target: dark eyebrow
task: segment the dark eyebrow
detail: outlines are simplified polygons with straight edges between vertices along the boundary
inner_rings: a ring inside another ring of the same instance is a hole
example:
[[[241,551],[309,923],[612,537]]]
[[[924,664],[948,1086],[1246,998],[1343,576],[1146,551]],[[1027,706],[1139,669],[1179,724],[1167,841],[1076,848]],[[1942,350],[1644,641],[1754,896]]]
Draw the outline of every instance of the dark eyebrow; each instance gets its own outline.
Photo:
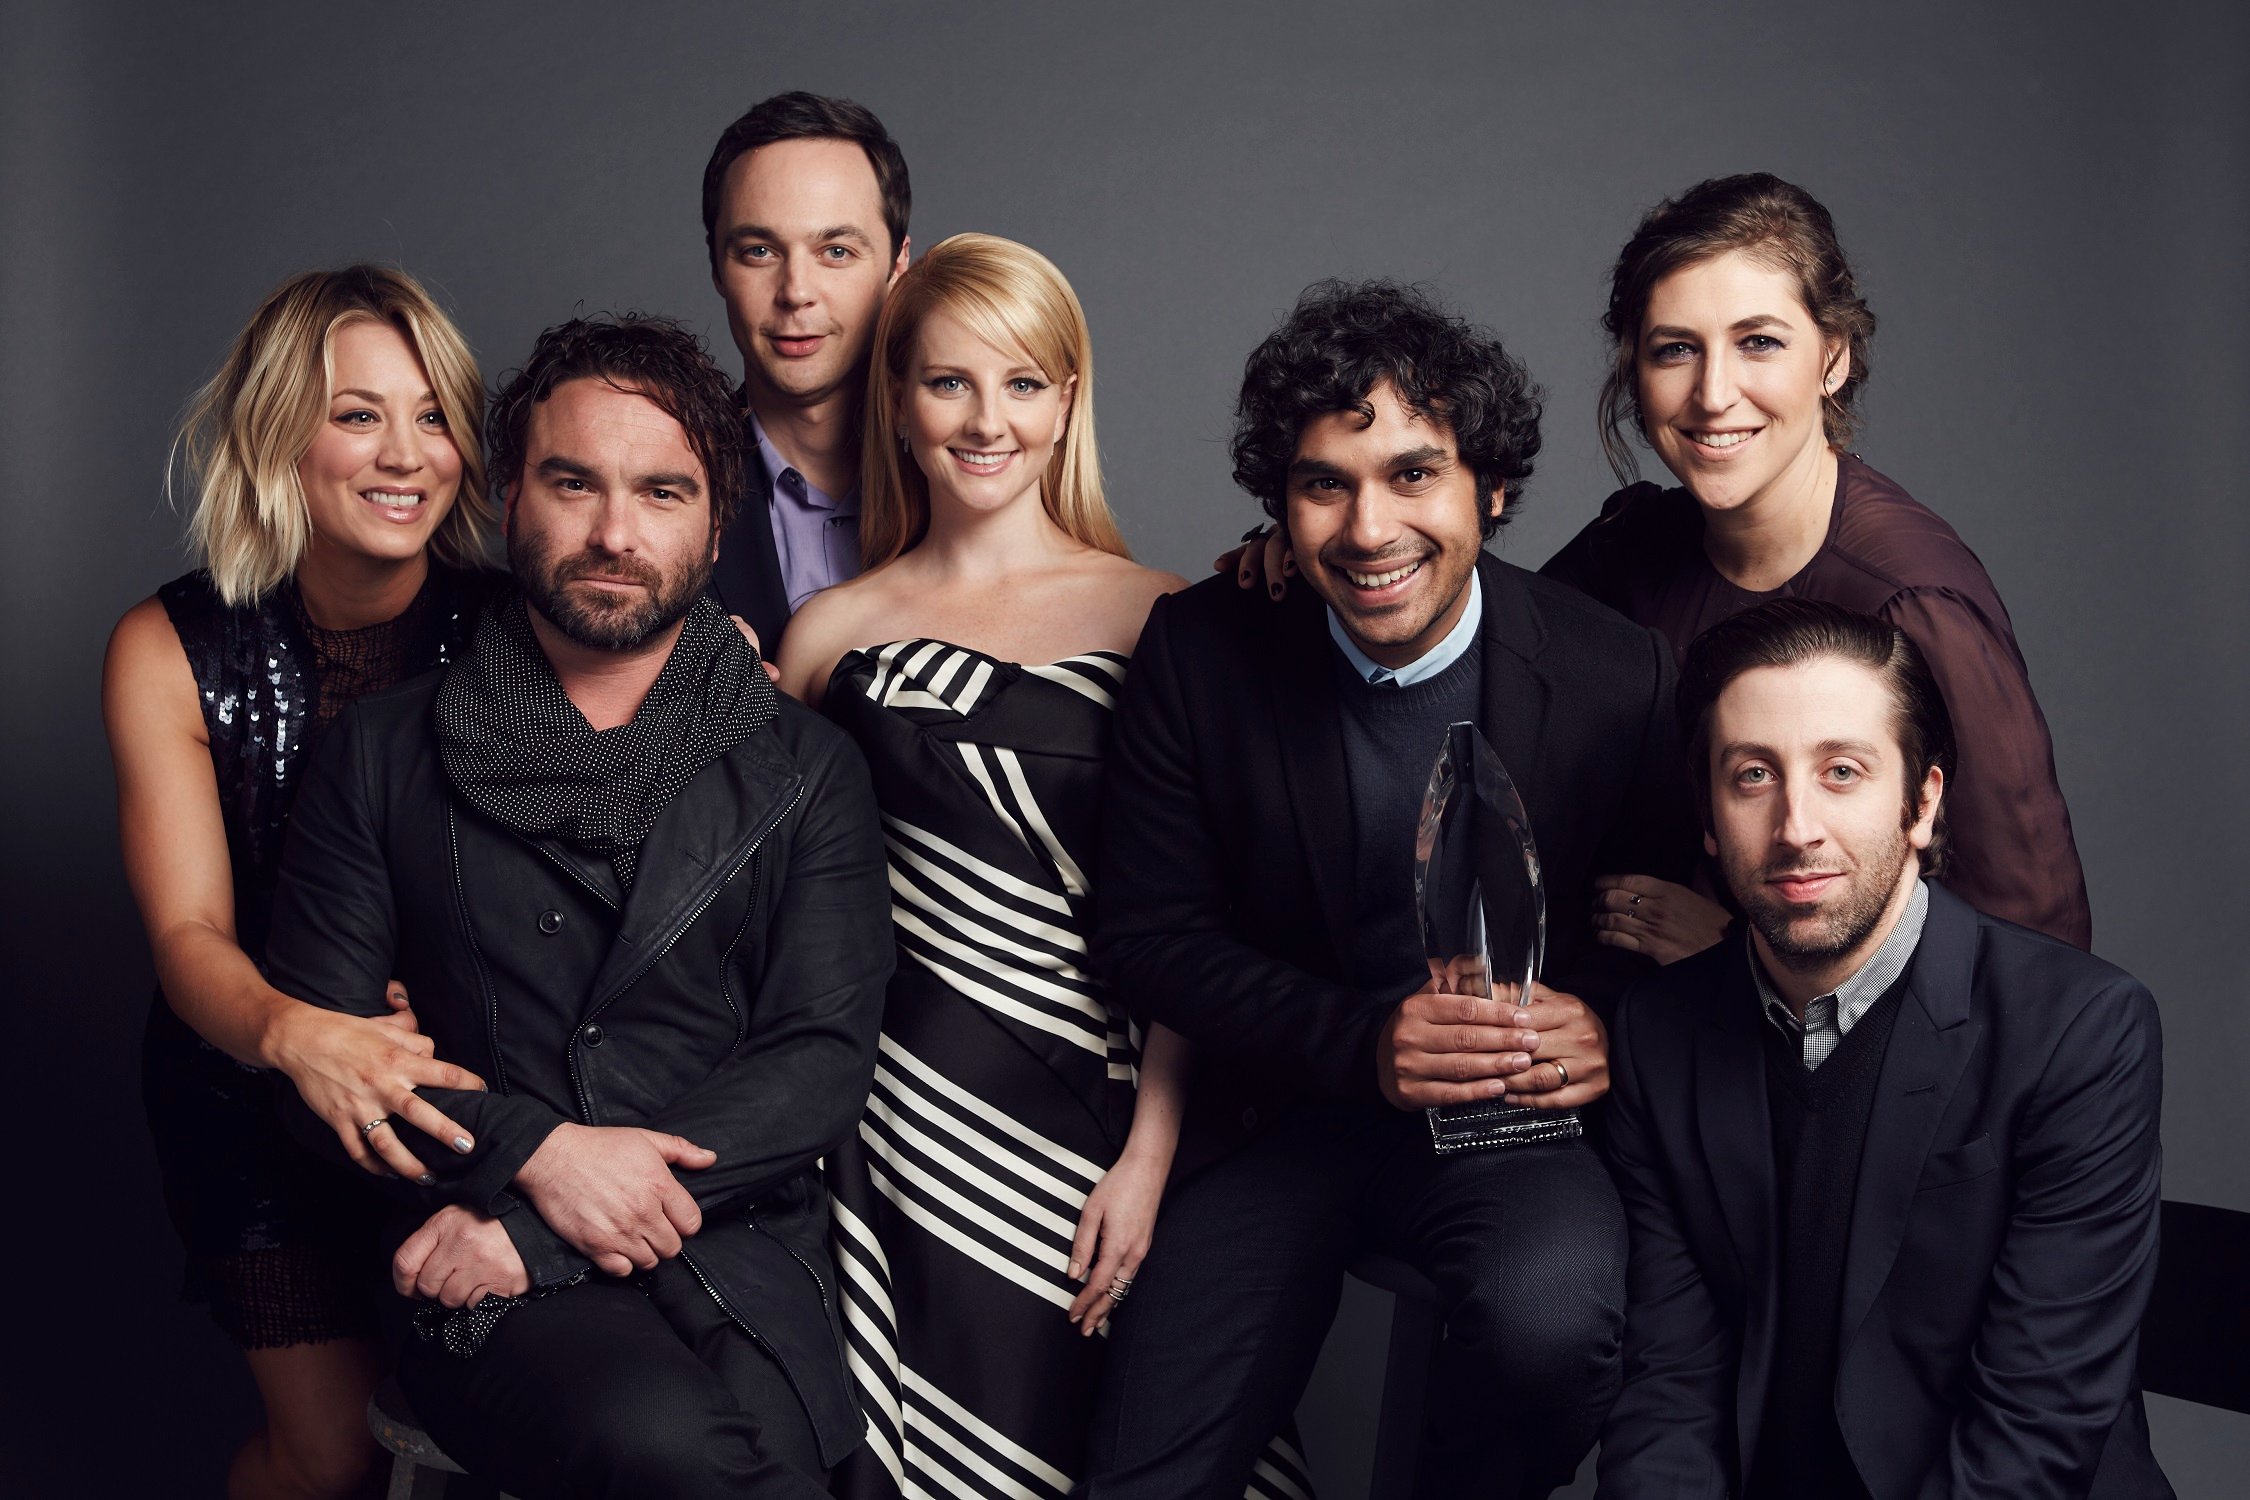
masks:
[[[675,490],[687,495],[699,497],[702,493],[701,483],[691,474],[684,472],[661,472],[641,476],[636,482],[635,488],[642,490],[661,488]]]
[[[1881,749],[1873,743],[1861,740],[1831,738],[1818,743],[1813,749],[1823,755],[1849,754],[1868,761],[1879,762],[1883,759]],[[1721,760],[1749,757],[1776,760],[1783,758],[1772,746],[1750,742],[1730,742],[1718,748]]]
[[[1447,449],[1432,445],[1426,445],[1396,454],[1389,460],[1386,467],[1392,471],[1413,467],[1430,467],[1451,460],[1454,455]]]
[[[736,225],[728,231],[727,240],[730,245],[755,240],[760,241],[781,242],[785,237],[766,226],[755,224]],[[812,238],[815,243],[823,243],[835,240],[848,240],[865,247],[872,248],[872,239],[862,230],[852,225],[839,225],[824,229]]]
[[[1881,762],[1883,751],[1876,745],[1869,741],[1831,738],[1814,747],[1824,755],[1849,754],[1868,761]]]
[[[1766,327],[1795,328],[1788,319],[1772,314],[1759,314],[1739,320],[1730,326],[1729,332],[1746,332]],[[1648,330],[1647,338],[1652,339],[1693,339],[1699,336],[1694,330],[1671,325],[1659,325]]]
[[[1349,477],[1344,470],[1337,466],[1321,460],[1299,457],[1292,460],[1287,473],[1293,477],[1313,477],[1344,478]]]
[[[545,477],[568,477],[591,479],[595,477],[595,469],[583,462],[560,455],[551,455],[540,460],[536,466],[536,472]]]

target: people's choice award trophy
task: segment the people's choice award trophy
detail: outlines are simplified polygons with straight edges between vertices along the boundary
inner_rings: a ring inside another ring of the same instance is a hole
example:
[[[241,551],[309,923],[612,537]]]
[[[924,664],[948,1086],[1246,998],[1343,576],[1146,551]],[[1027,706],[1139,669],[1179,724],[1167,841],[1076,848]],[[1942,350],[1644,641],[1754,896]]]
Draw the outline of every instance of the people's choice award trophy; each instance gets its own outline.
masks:
[[[1516,786],[1495,751],[1471,722],[1450,725],[1430,774],[1418,828],[1415,879],[1417,906],[1432,980],[1438,993],[1496,996],[1511,1004],[1527,1003],[1543,959],[1545,930],[1543,883],[1531,826]],[[1578,1136],[1583,1126],[1575,1110],[1540,1110],[1495,1100],[1427,1108],[1434,1149],[1441,1154],[1513,1146]]]

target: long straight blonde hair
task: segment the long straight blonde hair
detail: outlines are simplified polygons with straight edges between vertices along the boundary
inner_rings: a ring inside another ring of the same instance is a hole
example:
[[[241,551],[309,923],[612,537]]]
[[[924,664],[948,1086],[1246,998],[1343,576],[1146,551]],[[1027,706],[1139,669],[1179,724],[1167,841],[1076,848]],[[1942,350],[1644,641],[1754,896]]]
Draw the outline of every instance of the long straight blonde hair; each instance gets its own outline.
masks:
[[[1064,432],[1040,481],[1045,513],[1063,532],[1083,544],[1122,557],[1131,556],[1104,495],[1095,437],[1090,336],[1082,307],[1062,273],[1042,255],[1022,244],[986,234],[966,233],[943,240],[911,265],[888,296],[877,324],[863,427],[860,534],[863,565],[871,571],[919,543],[929,522],[928,482],[900,443],[899,406],[915,336],[931,312],[944,310],[997,348],[1021,347],[1052,382],[1076,381]]]
[[[495,523],[487,493],[480,435],[484,391],[477,366],[462,336],[419,283],[397,269],[364,264],[296,275],[268,295],[236,340],[220,369],[192,399],[174,444],[172,471],[184,460],[195,493],[188,527],[190,544],[223,600],[233,606],[258,600],[293,574],[309,545],[312,525],[297,467],[325,417],[333,383],[333,338],[340,328],[359,322],[382,322],[401,332],[426,371],[462,463],[459,490],[431,542],[432,553],[449,564],[469,569],[485,566]]]

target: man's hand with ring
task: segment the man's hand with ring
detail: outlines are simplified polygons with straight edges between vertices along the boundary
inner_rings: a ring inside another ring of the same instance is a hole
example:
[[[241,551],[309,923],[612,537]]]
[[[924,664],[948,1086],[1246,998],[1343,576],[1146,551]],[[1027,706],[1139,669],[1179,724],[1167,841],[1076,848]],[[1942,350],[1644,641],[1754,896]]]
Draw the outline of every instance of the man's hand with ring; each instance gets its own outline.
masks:
[[[1507,1104],[1549,1110],[1576,1108],[1600,1098],[1609,1088],[1606,1029],[1598,1015],[1579,998],[1535,982],[1530,1005],[1511,1009],[1509,1022],[1529,1029],[1531,1065],[1507,1080]]]

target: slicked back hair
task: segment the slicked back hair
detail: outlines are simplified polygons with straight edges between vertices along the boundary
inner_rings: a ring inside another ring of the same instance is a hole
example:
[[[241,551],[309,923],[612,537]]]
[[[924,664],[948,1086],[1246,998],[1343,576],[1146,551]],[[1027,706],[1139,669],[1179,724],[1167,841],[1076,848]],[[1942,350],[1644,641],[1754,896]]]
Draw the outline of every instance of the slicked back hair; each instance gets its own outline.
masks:
[[[542,332],[524,366],[513,373],[490,407],[488,447],[495,492],[511,497],[521,482],[531,410],[569,380],[591,378],[647,398],[681,425],[707,477],[713,529],[724,530],[740,507],[745,486],[744,425],[728,379],[710,357],[702,341],[674,320],[634,313],[575,319]]]
[[[705,168],[702,185],[702,217],[709,259],[716,265],[718,250],[716,222],[726,175],[734,160],[762,146],[793,139],[837,139],[860,145],[876,177],[893,260],[908,238],[912,188],[904,155],[874,112],[853,101],[795,90],[764,99],[727,127],[718,139]]]
[[[1691,644],[1683,665],[1676,704],[1684,742],[1689,746],[1693,783],[1707,829],[1711,826],[1710,719],[1718,697],[1741,675],[1760,667],[1790,667],[1829,657],[1861,665],[1880,678],[1892,698],[1892,723],[1905,770],[1903,821],[1909,825],[1919,816],[1922,786],[1932,766],[1944,772],[1946,792],[1952,791],[1957,748],[1949,710],[1921,651],[1903,631],[1885,621],[1828,603],[1797,598],[1770,600],[1715,624]],[[1942,876],[1947,862],[1948,824],[1941,799],[1930,845],[1920,853],[1923,874]]]
[[[1475,470],[1481,502],[1504,490],[1506,502],[1499,517],[1480,511],[1483,534],[1488,538],[1515,513],[1539,447],[1542,394],[1495,335],[1445,311],[1419,289],[1388,280],[1324,280],[1307,288],[1283,323],[1254,350],[1246,362],[1231,445],[1234,478],[1277,522],[1285,519],[1288,472],[1305,426],[1331,413],[1356,412],[1372,422],[1371,391],[1387,381],[1409,411],[1450,432],[1461,460]]]
[[[1619,254],[1602,323],[1612,343],[1612,362],[1598,401],[1598,419],[1606,458],[1621,483],[1631,483],[1638,470],[1625,430],[1644,431],[1638,392],[1638,360],[1648,304],[1656,284],[1677,271],[1738,249],[1796,278],[1800,298],[1830,351],[1849,353],[1849,369],[1835,390],[1823,396],[1824,435],[1832,448],[1845,450],[1856,429],[1855,399],[1871,372],[1869,346],[1877,325],[1842,249],[1829,210],[1804,189],[1764,172],[1707,180],[1649,210]]]

